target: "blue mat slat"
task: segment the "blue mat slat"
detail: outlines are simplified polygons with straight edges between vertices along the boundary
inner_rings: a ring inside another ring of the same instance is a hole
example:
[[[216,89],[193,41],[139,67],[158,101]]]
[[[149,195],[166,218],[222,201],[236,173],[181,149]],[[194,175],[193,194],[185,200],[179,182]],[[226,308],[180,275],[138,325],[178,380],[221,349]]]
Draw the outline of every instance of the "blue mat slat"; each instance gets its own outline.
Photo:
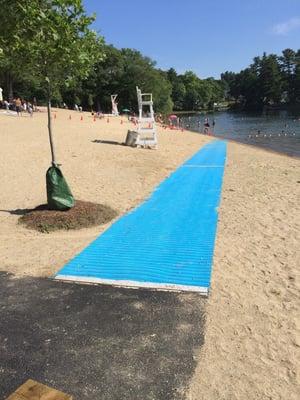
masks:
[[[171,290],[171,289],[197,291],[206,294],[210,285],[210,280],[215,238],[218,218],[218,212],[226,154],[226,143],[221,141],[214,141],[205,146],[157,187],[149,198],[138,207],[121,218],[60,270],[54,278],[58,279],[80,281],[94,283],[101,283]]]

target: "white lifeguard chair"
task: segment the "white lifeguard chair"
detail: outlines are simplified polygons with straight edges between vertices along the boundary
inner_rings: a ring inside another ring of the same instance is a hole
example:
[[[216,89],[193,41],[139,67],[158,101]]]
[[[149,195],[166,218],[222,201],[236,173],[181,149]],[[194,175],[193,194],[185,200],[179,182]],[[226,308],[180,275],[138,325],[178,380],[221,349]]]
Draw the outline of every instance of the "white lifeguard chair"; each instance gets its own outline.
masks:
[[[118,102],[117,104],[116,99],[118,95],[111,95],[112,109],[112,114],[113,116],[117,116],[119,115],[118,108]]]
[[[139,115],[137,123],[138,123],[138,131],[137,129],[138,136],[136,142],[136,146],[149,147],[157,147],[157,135],[153,107],[152,93],[142,93],[140,89],[136,86],[137,94],[139,111]]]

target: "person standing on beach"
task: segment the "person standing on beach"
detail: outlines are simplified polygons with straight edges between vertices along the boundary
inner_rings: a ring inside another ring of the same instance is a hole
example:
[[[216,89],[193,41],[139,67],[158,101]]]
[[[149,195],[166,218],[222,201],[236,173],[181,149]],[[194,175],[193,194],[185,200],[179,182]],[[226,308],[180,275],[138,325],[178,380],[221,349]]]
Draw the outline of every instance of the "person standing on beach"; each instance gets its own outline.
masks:
[[[15,104],[17,115],[20,116],[21,114],[22,109],[21,106],[22,108],[22,103],[20,98],[19,97],[15,100]]]
[[[207,118],[205,118],[204,123],[204,133],[207,134],[208,134],[210,125],[209,123],[209,119]]]

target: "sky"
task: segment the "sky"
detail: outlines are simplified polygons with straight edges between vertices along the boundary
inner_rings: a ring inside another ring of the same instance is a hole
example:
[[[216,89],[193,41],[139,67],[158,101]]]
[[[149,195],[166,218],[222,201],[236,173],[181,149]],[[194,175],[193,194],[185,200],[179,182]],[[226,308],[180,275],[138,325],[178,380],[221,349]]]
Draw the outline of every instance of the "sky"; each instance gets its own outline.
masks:
[[[214,77],[219,78],[221,73],[227,71],[238,72],[249,65],[254,57],[264,52],[280,54],[283,49],[290,48],[295,50],[300,49],[300,0],[150,0],[146,1],[138,0],[83,0],[86,9],[89,14],[96,12],[96,20],[92,27],[105,37],[106,43],[111,44],[118,48],[134,48],[157,62],[157,67],[167,70],[172,67],[179,73],[183,73],[188,70],[195,72],[200,78]]]

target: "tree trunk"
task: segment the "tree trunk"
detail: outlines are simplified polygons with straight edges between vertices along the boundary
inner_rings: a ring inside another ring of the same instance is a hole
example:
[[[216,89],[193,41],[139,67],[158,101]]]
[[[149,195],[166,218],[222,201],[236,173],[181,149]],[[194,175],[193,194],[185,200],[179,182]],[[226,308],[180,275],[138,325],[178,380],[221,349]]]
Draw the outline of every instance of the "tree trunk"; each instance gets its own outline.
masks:
[[[51,107],[51,101],[49,97],[47,104],[48,120],[48,127],[49,137],[51,152],[52,161],[52,165],[55,166],[57,165],[55,154],[54,142],[53,139],[52,130],[52,126]]]
[[[9,102],[12,103],[13,99],[13,82],[12,77],[10,72],[8,72],[7,75],[7,82],[8,98]]]

